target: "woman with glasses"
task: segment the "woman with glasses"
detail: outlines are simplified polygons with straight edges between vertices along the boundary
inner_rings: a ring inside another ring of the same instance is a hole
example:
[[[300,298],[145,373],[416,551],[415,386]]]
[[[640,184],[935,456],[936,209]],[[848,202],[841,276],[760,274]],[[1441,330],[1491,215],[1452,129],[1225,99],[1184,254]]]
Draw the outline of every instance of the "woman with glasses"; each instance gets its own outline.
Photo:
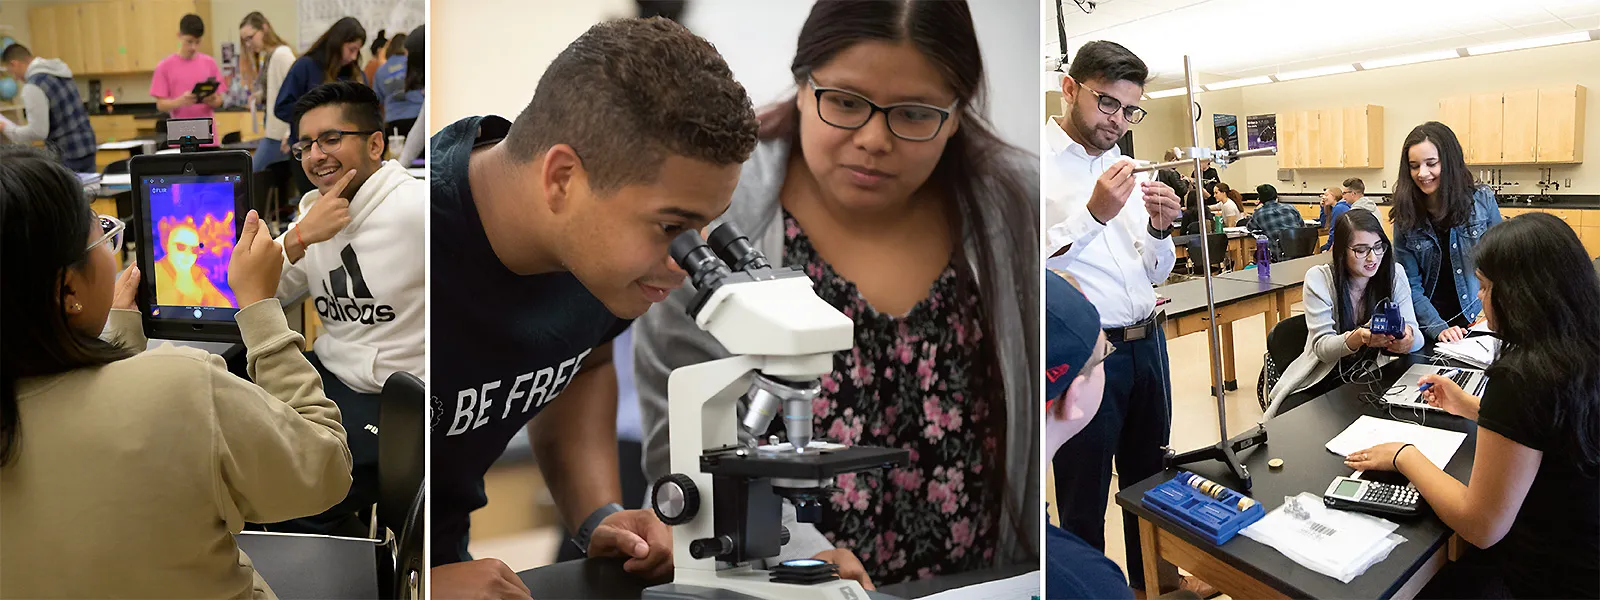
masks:
[[[271,522],[315,513],[342,499],[350,482],[350,460],[338,409],[323,395],[318,374],[299,352],[300,336],[289,329],[275,294],[283,258],[255,213],[250,212],[230,264],[230,282],[244,308],[236,314],[255,384],[229,373],[222,358],[193,348],[166,345],[148,351],[135,301],[140,271],[132,267],[118,277],[115,256],[122,242],[123,223],[91,212],[74,174],[31,147],[0,146],[0,263],[6,275],[0,298],[0,506],[0,597],[271,597],[271,592],[233,541],[245,522]]]
[[[204,251],[197,228],[191,224],[177,224],[167,232],[164,245],[165,255],[155,263],[158,295],[157,304],[173,306],[200,306],[233,308],[234,304],[210,279],[204,269],[197,264],[200,252]]]
[[[1440,122],[1429,122],[1414,128],[1404,141],[1390,215],[1395,234],[1397,259],[1407,272],[1423,335],[1430,341],[1459,341],[1483,311],[1476,299],[1478,288],[1472,251],[1487,230],[1503,220],[1492,188],[1476,184],[1465,163],[1462,148],[1455,134]]]
[[[1405,268],[1397,264],[1388,239],[1377,216],[1368,211],[1347,211],[1336,220],[1331,238],[1333,248],[1331,264],[1314,266],[1307,272],[1304,285],[1305,323],[1308,331],[1306,346],[1301,356],[1288,365],[1270,392],[1271,403],[1266,410],[1269,419],[1348,383],[1366,379],[1364,362],[1376,359],[1382,350],[1403,354],[1419,351],[1424,342],[1417,324]],[[1399,338],[1370,331],[1371,318],[1384,302],[1396,303],[1405,325],[1405,334]]]
[[[798,94],[761,112],[760,144],[746,165],[724,220],[736,223],[775,264],[805,269],[818,295],[854,320],[855,347],[838,353],[813,407],[815,436],[847,444],[911,449],[908,467],[841,477],[817,524],[796,523],[788,506],[785,520],[792,537],[779,559],[818,557],[839,564],[845,576],[881,584],[1009,564],[1038,564],[1038,493],[1037,280],[1036,159],[1000,140],[985,119],[983,65],[967,2],[817,2],[802,29],[791,69]],[[727,353],[682,310],[694,291],[682,288],[640,320],[634,350],[649,477],[668,474],[667,379],[673,369]]]

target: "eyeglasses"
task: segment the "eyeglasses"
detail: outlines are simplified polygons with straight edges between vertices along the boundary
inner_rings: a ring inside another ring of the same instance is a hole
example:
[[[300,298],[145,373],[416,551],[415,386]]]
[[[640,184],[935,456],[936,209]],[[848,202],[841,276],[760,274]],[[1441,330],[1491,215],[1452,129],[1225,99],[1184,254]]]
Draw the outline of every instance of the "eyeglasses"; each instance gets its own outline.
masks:
[[[171,242],[174,252],[191,253],[198,253],[199,246],[189,244],[182,242],[175,241]]]
[[[1371,255],[1376,255],[1380,257],[1386,254],[1388,247],[1385,243],[1380,242],[1372,245],[1362,245],[1352,246],[1349,248],[1352,254],[1358,258],[1365,259]]]
[[[1096,367],[1105,362],[1110,356],[1116,352],[1116,346],[1108,341],[1103,344],[1106,347],[1105,351],[1097,357],[1091,357],[1079,371],[1080,375],[1089,373]],[[1050,398],[1045,402],[1046,412],[1053,410],[1054,404],[1059,398]]]
[[[345,131],[341,130],[326,131],[314,139],[307,139],[299,141],[290,146],[293,158],[297,160],[303,160],[304,153],[310,149],[313,144],[318,145],[325,154],[337,151],[344,136],[351,135],[363,136],[378,132],[379,130]]]
[[[884,112],[889,130],[895,136],[908,141],[927,141],[936,137],[960,101],[943,108],[919,103],[904,103],[881,106],[858,94],[840,89],[820,87],[808,76],[808,83],[814,92],[819,119],[828,124],[841,129],[855,130],[865,126],[877,112]]]
[[[96,215],[103,235],[87,246],[86,251],[91,251],[97,246],[104,243],[110,242],[109,249],[114,253],[118,252],[122,247],[124,237],[125,223],[114,217],[103,215]]]
[[[1085,85],[1079,86],[1095,95],[1100,112],[1107,115],[1116,115],[1120,110],[1125,121],[1130,124],[1138,124],[1149,113],[1138,106],[1125,106],[1120,100],[1093,89]]]

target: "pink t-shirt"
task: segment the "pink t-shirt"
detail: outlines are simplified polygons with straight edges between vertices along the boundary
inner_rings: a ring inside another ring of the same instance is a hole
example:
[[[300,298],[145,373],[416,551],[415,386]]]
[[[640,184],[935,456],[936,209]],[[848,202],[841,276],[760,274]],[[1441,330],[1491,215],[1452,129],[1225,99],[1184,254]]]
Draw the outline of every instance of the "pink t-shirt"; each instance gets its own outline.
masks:
[[[216,94],[225,94],[227,90],[227,82],[222,77],[217,64],[212,57],[197,52],[192,59],[184,59],[178,54],[173,54],[160,62],[154,72],[149,94],[154,97],[169,99],[178,98],[192,91],[195,85],[208,79],[215,79],[219,84]],[[214,117],[214,109],[203,101],[195,104],[173,109],[170,114],[172,119],[209,118]]]

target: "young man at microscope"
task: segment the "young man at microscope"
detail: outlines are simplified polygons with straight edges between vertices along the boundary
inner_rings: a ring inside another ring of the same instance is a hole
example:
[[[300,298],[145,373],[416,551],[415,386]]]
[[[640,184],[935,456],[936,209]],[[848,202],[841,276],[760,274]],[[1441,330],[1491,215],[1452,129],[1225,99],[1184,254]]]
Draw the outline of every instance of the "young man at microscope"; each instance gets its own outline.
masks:
[[[467,551],[470,512],[486,504],[482,477],[517,432],[527,425],[536,459],[567,526],[588,556],[626,556],[625,569],[649,579],[663,580],[672,571],[671,531],[649,510],[622,510],[616,451],[616,379],[610,340],[686,278],[668,255],[668,245],[680,232],[702,228],[728,208],[742,165],[756,145],[757,122],[751,102],[711,44],[666,19],[625,19],[598,24],[570,44],[546,69],[530,102],[513,123],[496,116],[470,117],[447,126],[431,139],[432,244],[432,551],[431,590],[436,597],[527,597],[530,592],[504,563],[494,559],[473,560]]]

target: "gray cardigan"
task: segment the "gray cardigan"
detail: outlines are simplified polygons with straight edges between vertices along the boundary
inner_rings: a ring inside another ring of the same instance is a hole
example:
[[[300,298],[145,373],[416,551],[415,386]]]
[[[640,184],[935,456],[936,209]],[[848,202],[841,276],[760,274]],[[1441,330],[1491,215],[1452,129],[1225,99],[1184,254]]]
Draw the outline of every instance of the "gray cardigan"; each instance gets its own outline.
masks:
[[[1309,388],[1328,376],[1341,359],[1355,353],[1346,344],[1344,335],[1337,331],[1332,304],[1337,301],[1340,292],[1333,290],[1332,265],[1324,264],[1313,267],[1306,273],[1303,287],[1306,323],[1308,330],[1306,346],[1302,354],[1288,366],[1270,393],[1270,403],[1263,418],[1270,419],[1276,415],[1278,408],[1289,395]],[[1416,318],[1411,298],[1411,288],[1404,268],[1396,261],[1393,274],[1393,301],[1399,304],[1401,315],[1407,325],[1413,330],[1414,342],[1409,352],[1417,352],[1424,346],[1424,339]]]
[[[1001,515],[998,564],[1035,563],[1039,546],[1040,446],[1037,338],[1026,333],[1037,329],[1038,305],[1025,305],[1022,293],[1014,297],[988,299],[1007,394],[1006,473],[1020,514]],[[643,470],[651,482],[670,472],[667,392],[668,374],[679,367],[727,357],[725,350],[687,316],[685,308],[694,293],[687,285],[672,292],[667,299],[635,322],[635,375],[644,434]],[[734,222],[775,266],[784,258],[784,234],[779,199],[789,156],[788,142],[762,142],[744,165],[729,210],[716,222]],[[797,523],[792,506],[784,502],[784,523],[792,535],[777,560],[807,558],[834,547],[813,525]],[[977,235],[967,230],[963,243],[971,250],[976,244],[989,243],[997,256],[1037,257],[1037,248],[1011,248],[1001,235]],[[1007,289],[1023,285],[1037,286],[1038,264],[991,275],[1011,279]],[[1026,538],[1018,541],[1011,520],[1017,520]],[[1037,187],[1037,165],[1027,163],[1034,176],[1028,179]],[[1037,206],[1039,194],[1034,186],[1029,202]],[[1031,157],[1017,156],[1019,163]]]

